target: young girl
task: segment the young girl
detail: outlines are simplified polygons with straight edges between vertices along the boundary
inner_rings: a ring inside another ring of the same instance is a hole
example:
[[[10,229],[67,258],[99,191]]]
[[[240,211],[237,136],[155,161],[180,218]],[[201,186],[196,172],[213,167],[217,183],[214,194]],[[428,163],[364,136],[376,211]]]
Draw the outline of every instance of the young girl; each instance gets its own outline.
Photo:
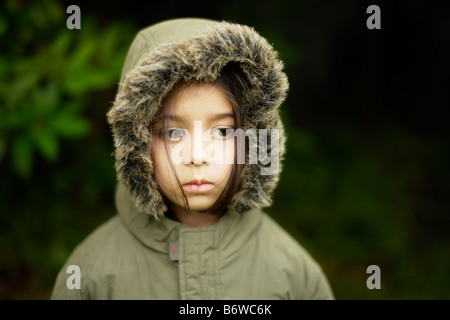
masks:
[[[118,185],[116,195],[117,215],[101,226],[76,248],[59,274],[52,295],[52,299],[333,299],[332,291],[320,267],[306,251],[261,209],[271,204],[271,195],[278,181],[284,149],[285,137],[278,110],[287,92],[288,84],[282,63],[269,43],[251,28],[236,24],[199,19],[176,19],[157,24],[140,31],[131,46],[124,67],[118,94],[108,116],[114,136]],[[71,272],[67,270],[79,270],[78,286],[72,284]]]

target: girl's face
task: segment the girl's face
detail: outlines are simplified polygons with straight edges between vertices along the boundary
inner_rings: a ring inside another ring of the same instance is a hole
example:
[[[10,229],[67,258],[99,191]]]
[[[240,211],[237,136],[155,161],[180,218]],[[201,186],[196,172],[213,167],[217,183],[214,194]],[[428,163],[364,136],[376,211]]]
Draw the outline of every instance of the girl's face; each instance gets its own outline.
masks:
[[[226,129],[235,129],[235,122],[231,103],[217,85],[205,83],[193,83],[178,87],[171,92],[165,101],[164,108],[168,108],[162,119],[155,122],[152,127],[153,137],[152,157],[154,165],[155,178],[163,194],[177,207],[184,207],[183,193],[185,194],[191,211],[205,211],[213,205],[225,188],[233,168],[235,147],[233,134],[227,133]],[[183,192],[180,188],[176,176],[177,176],[182,186]],[[172,169],[171,162],[172,162],[176,175]],[[167,137],[167,151],[165,145]]]

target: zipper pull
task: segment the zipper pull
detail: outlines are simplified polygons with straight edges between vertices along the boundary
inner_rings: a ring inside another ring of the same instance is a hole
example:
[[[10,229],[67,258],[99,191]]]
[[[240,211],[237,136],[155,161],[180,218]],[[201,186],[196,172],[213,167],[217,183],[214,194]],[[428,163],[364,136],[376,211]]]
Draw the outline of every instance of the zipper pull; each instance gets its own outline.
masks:
[[[176,232],[176,239],[174,240],[170,240],[169,243],[169,259],[172,261],[178,261],[178,248],[179,250],[178,241],[178,237],[179,231],[177,227]]]

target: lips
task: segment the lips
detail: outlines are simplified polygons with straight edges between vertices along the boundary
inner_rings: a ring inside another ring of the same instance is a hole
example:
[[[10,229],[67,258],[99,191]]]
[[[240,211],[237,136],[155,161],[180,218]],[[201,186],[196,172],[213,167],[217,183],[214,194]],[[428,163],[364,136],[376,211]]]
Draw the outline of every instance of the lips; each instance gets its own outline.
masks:
[[[214,186],[211,182],[204,180],[193,180],[183,185],[183,189],[187,192],[192,193],[205,193],[209,191],[214,188]]]

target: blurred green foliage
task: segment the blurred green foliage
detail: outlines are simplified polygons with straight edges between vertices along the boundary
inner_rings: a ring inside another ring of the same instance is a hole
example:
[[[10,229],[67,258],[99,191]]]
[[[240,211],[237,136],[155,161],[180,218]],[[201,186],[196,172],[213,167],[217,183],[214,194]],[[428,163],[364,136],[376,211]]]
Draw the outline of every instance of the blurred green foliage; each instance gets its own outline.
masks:
[[[447,253],[449,242],[448,235],[449,219],[446,204],[441,203],[435,192],[439,189],[449,196],[445,161],[449,156],[443,154],[440,142],[417,136],[397,128],[385,128],[373,136],[342,127],[330,128],[319,134],[297,129],[288,123],[288,149],[283,172],[273,205],[268,211],[320,261],[333,286],[337,299],[449,299],[450,287],[448,272],[450,265],[450,257]],[[370,290],[366,289],[367,267],[373,264],[381,267],[382,290]],[[428,167],[429,159],[435,159],[435,167]]]
[[[65,26],[65,10],[55,1],[34,2],[24,9],[19,1],[5,1],[0,18],[0,47],[2,54],[0,61],[0,161],[8,152],[13,169],[19,177],[28,178],[32,175],[33,155],[38,152],[48,163],[55,163],[58,159],[62,139],[78,139],[90,133],[91,123],[83,114],[90,92],[110,87],[116,81],[123,62],[124,50],[123,42],[124,38],[123,26],[118,24],[99,31],[91,19],[83,17],[83,32],[69,31]]]
[[[115,94],[115,90],[128,47],[136,32],[131,23],[119,23],[103,27],[88,15],[82,15],[82,30],[68,30],[66,26],[66,9],[57,1],[18,1],[8,0],[1,3],[0,16],[0,166],[1,173],[0,192],[0,298],[47,298],[56,273],[74,246],[80,242],[85,235],[106,218],[114,213],[112,196],[115,183],[115,176],[111,142],[105,115]],[[78,230],[70,228],[77,226]]]

